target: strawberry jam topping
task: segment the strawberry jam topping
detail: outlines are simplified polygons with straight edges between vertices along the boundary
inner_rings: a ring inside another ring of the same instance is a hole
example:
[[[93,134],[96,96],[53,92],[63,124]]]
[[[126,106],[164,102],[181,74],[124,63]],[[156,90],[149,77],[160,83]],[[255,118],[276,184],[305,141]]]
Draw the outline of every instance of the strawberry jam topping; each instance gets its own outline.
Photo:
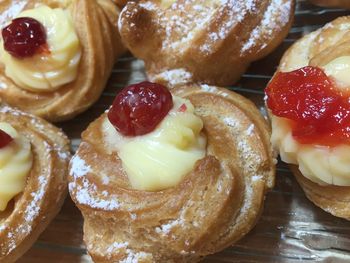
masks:
[[[327,146],[335,146],[344,143],[350,144],[350,94],[337,88],[335,83],[326,75],[322,69],[309,66],[287,73],[278,72],[271,81],[265,91],[267,96],[267,105],[274,115],[291,120],[292,134],[295,139],[300,143],[305,144],[315,144]]]
[[[12,20],[11,24],[6,27],[2,30],[2,35],[4,42],[4,49],[8,52],[13,56],[19,59],[34,56],[36,53],[47,52],[48,50],[46,32],[44,26],[38,21],[32,18],[27,17],[15,18],[17,19]]]
[[[153,131],[156,127],[165,117],[173,106],[172,94],[169,92],[167,88],[159,84],[148,82],[142,82],[137,84],[131,85],[125,88],[119,93],[118,93],[108,114],[109,121],[113,124],[117,131],[126,136],[134,136],[143,135]]]
[[[5,147],[14,140],[13,139],[9,134],[8,134],[4,131],[0,129],[0,149],[1,149]]]

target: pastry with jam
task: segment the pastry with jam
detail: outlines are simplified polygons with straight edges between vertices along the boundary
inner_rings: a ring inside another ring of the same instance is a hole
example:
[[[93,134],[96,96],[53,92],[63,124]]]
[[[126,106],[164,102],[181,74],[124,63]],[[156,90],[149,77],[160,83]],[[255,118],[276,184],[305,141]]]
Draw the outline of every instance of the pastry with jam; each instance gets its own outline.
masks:
[[[104,88],[117,56],[124,50],[121,44],[116,24],[119,16],[119,8],[110,0],[98,1],[94,0],[88,1],[79,0],[61,1],[30,1],[7,1],[0,4],[0,12],[5,14],[0,19],[1,30],[0,45],[0,96],[7,104],[55,122],[69,119],[91,106],[98,98]]]
[[[119,92],[109,110],[89,125],[82,135],[82,141],[70,164],[69,189],[71,197],[83,214],[84,220],[84,239],[88,252],[96,262],[197,262],[207,255],[215,253],[233,244],[254,227],[262,211],[265,193],[274,186],[275,162],[270,145],[270,131],[266,122],[252,102],[229,90],[206,85],[197,85],[175,88],[170,91],[164,86],[149,82],[143,82],[126,87]]]
[[[269,110],[272,127],[272,143],[284,162],[289,163],[292,170],[307,196],[310,200],[327,212],[339,217],[350,220],[350,160],[349,156],[350,148],[350,33],[350,17],[340,17],[322,28],[305,36],[291,47],[282,58],[278,71],[268,85],[266,89],[266,103]]]

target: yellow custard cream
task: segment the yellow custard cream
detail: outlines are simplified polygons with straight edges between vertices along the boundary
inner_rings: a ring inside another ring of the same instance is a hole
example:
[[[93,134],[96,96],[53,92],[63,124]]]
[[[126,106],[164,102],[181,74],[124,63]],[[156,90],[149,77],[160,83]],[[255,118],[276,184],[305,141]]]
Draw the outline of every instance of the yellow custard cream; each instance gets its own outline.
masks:
[[[350,84],[350,56],[341,56],[329,62],[329,63],[322,67],[325,72],[328,76],[331,76],[338,82],[336,83],[342,87],[346,87],[349,88]]]
[[[18,17],[30,17],[36,19],[43,25],[46,30],[49,54],[37,54],[31,57],[20,59],[14,57],[4,50],[3,43],[0,44],[0,54],[2,63],[5,65],[5,74],[10,78],[21,88],[31,91],[54,91],[63,85],[71,82],[76,79],[78,67],[81,56],[81,47],[74,27],[72,18],[69,11],[57,8],[55,9],[45,6],[39,6],[37,8],[23,11]]]
[[[18,194],[23,191],[26,181],[26,177],[31,169],[32,165],[32,155],[30,142],[23,136],[21,136],[9,123],[0,122],[0,129],[4,131],[8,134],[14,139],[11,143],[0,150],[0,211],[4,211],[6,208],[9,201]]]
[[[173,97],[174,107],[153,132],[142,136],[132,137],[125,137],[118,133],[106,117],[103,126],[103,130],[106,142],[112,152],[117,152],[122,161],[123,166],[128,175],[131,184],[134,189],[150,191],[157,191],[176,186],[183,178],[186,174],[192,170],[196,161],[203,158],[206,153],[206,138],[201,132],[203,125],[202,120],[194,114],[194,108],[190,101],[174,96]],[[182,104],[186,105],[184,112],[178,111]]]
[[[272,134],[271,141],[274,148],[279,151],[282,160],[287,163],[298,165],[300,171],[304,176],[312,181],[321,185],[327,185],[327,184],[343,186],[350,186],[350,145],[340,145],[335,147],[331,147],[307,144],[300,144],[293,138],[290,125],[289,120],[275,116],[271,116],[272,126]]]

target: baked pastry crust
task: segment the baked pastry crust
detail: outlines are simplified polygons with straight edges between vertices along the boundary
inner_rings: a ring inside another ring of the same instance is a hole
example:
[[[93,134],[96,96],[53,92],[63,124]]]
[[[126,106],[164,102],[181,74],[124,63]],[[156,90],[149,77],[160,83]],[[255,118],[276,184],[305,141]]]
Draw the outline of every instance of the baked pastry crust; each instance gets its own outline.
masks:
[[[322,6],[327,7],[337,7],[346,8],[350,8],[350,2],[347,0],[310,0],[313,4]]]
[[[289,165],[298,182],[301,186],[305,193],[308,199],[312,201],[316,205],[332,215],[350,220],[350,210],[349,206],[350,198],[350,187],[346,186],[338,186],[332,185],[322,186],[318,184],[311,181],[302,175],[297,166],[293,165]]]
[[[1,83],[0,95],[3,101],[24,111],[29,112],[54,122],[66,120],[71,118],[84,111],[96,101],[102,92],[105,86],[117,57],[125,50],[121,43],[120,37],[116,26],[119,15],[119,8],[110,0],[72,0],[68,8],[70,9],[72,14],[75,28],[77,34],[82,48],[82,55],[79,66],[77,78],[72,82],[67,84],[52,92],[31,92],[20,88],[9,78],[5,74],[4,65],[0,65],[0,85]],[[3,1],[0,4],[0,13],[9,14],[1,17],[0,24],[4,25],[22,10],[32,8],[39,3],[43,3],[52,7],[61,7],[65,1],[49,0],[44,0],[40,1],[32,0],[26,0],[19,3],[16,1]]]
[[[338,18],[327,24],[322,28],[308,34],[293,44],[285,53],[282,58],[278,69],[281,71],[291,71],[306,66],[323,66],[340,56],[348,56],[350,52],[348,47],[350,40],[350,22],[350,16],[346,16]]]
[[[202,118],[207,139],[207,156],[197,162],[194,168],[178,186],[158,192],[132,190],[117,153],[109,152],[101,127],[106,117],[105,113],[90,125],[82,135],[82,142],[70,163],[69,190],[72,198],[84,216],[84,239],[89,253],[95,262],[117,262],[128,259],[137,259],[141,262],[195,262],[200,260],[203,256],[217,252],[229,246],[242,237],[254,227],[261,213],[265,194],[274,185],[275,163],[269,140],[270,136],[269,127],[253,103],[233,92],[205,85],[176,88],[172,90],[173,94],[190,99],[195,108],[196,114]]]
[[[69,145],[69,141],[65,135],[57,128],[45,121],[39,118],[2,105],[0,105],[0,121],[9,123],[18,131],[30,141],[33,155],[33,165],[31,170],[27,177],[26,184],[23,192],[16,196],[5,211],[0,213],[0,261],[5,263],[10,262],[14,262],[26,252],[59,211],[67,194],[67,185],[68,163],[70,158]]]
[[[275,0],[231,1],[160,1],[142,0],[128,2],[121,14],[119,21],[119,29],[124,43],[135,56],[144,60],[148,77],[151,81],[163,83],[168,86],[181,85],[188,83],[203,83],[221,86],[229,85],[237,81],[247,68],[250,63],[267,55],[280,44],[289,31],[294,13],[295,0]],[[169,7],[165,7],[163,2],[176,2]]]
[[[130,0],[114,0],[112,1],[120,7],[122,7],[126,5],[126,3]]]
[[[350,16],[346,17],[341,17],[333,21],[322,28],[305,36],[288,49],[284,55],[279,66],[279,71],[291,71],[308,65],[313,66],[321,66],[325,65],[339,56],[349,56],[350,30],[344,30],[344,28],[350,28]],[[349,204],[350,196],[350,187],[329,185],[320,185],[309,180],[301,174],[297,166],[291,164],[290,167],[309,200],[327,212],[331,213],[335,216],[344,218],[350,220],[350,208]]]

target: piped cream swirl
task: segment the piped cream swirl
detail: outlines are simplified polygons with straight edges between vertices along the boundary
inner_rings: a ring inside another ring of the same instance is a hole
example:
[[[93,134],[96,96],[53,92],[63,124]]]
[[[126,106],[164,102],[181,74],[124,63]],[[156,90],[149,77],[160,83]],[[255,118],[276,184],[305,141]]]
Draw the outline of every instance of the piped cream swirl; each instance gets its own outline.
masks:
[[[335,147],[331,147],[308,144],[301,144],[293,138],[290,122],[286,119],[275,116],[271,116],[272,126],[272,134],[271,141],[273,146],[280,154],[282,161],[292,164],[298,165],[300,171],[306,178],[321,185],[327,185],[327,184],[343,186],[350,186],[350,145],[340,145]]]
[[[35,19],[41,23],[46,30],[49,53],[41,53],[28,58],[20,59],[14,57],[4,50],[3,43],[0,46],[0,54],[2,63],[5,65],[5,74],[10,78],[21,88],[31,91],[42,91],[46,92],[55,90],[62,86],[75,80],[77,75],[78,68],[81,56],[81,48],[79,40],[75,30],[72,17],[68,10],[57,8],[53,9],[47,6],[39,6],[39,7],[21,12],[17,17],[30,17]]]
[[[173,98],[174,104],[173,108],[153,132],[145,135],[131,138],[123,136],[117,132],[107,118],[104,123],[102,128],[105,135],[105,140],[111,152],[117,152],[122,161],[123,167],[127,173],[131,184],[134,189],[150,191],[157,191],[176,186],[183,178],[186,174],[192,170],[196,161],[203,158],[206,153],[206,138],[201,132],[203,125],[202,120],[194,114],[194,107],[190,101],[174,96]],[[185,111],[180,110],[181,106]]]

